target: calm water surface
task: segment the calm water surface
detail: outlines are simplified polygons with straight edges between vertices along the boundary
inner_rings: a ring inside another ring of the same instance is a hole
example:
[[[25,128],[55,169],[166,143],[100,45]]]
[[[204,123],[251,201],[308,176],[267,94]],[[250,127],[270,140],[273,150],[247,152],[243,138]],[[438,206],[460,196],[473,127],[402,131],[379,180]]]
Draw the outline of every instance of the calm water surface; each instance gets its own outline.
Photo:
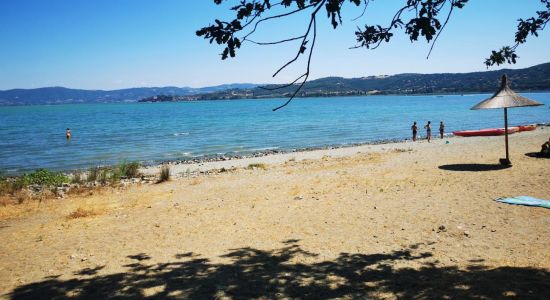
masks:
[[[290,149],[369,142],[390,139],[409,138],[411,121],[418,121],[421,128],[428,120],[432,121],[436,132],[439,120],[444,120],[448,132],[465,129],[473,129],[503,126],[503,110],[472,111],[468,108],[491,95],[446,96],[384,96],[296,99],[286,108],[276,112],[270,110],[283,102],[279,99],[258,100],[209,101],[178,103],[153,103],[37,106],[0,107],[0,170],[9,174],[15,174],[39,168],[59,170],[85,169],[97,164],[112,164],[125,160],[137,160],[148,163],[170,160],[188,159],[199,156],[221,154],[242,154],[269,149]],[[538,107],[518,108],[509,110],[510,124],[550,122],[550,93],[522,94],[546,105]],[[64,133],[67,126],[73,131],[73,139],[67,143]]]

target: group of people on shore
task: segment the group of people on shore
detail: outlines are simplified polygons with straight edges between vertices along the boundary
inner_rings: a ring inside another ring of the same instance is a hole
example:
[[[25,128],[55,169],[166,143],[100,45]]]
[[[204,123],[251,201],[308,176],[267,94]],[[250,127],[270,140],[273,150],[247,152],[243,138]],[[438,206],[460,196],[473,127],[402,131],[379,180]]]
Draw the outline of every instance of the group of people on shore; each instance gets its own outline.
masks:
[[[412,133],[412,141],[416,141],[417,138],[418,128],[416,120],[411,127]],[[424,129],[426,129],[426,137],[429,143],[431,140],[431,121],[428,121],[426,125],[425,124]],[[445,126],[443,122],[444,121],[441,121],[439,127],[440,138],[443,139],[444,137]]]

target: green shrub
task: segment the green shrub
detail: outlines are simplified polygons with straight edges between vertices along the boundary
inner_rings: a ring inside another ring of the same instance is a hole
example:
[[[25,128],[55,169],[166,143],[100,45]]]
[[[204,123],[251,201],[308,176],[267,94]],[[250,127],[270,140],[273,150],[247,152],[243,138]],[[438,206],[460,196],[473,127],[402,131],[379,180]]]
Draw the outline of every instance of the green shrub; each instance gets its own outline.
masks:
[[[82,173],[78,171],[72,174],[72,176],[71,183],[80,184],[83,182],[82,177]]]
[[[119,182],[123,175],[122,171],[118,168],[115,168],[115,169],[108,171],[108,176],[109,180],[112,184],[115,183]]]
[[[141,166],[139,162],[130,162],[130,163],[124,161],[124,162],[120,163],[118,167],[118,171],[120,172],[121,176],[124,176],[128,178],[136,178],[140,176],[139,171],[139,169]]]
[[[97,180],[98,180],[100,169],[99,167],[92,167],[88,170],[87,181],[89,182],[93,182]]]
[[[107,169],[103,168],[104,169],[100,169],[98,173],[98,181],[102,184],[106,184],[108,182],[109,178],[109,171]]]
[[[44,169],[39,169],[31,173],[28,173],[16,178],[10,179],[4,178],[0,180],[0,195],[5,194],[10,194],[15,196],[18,192],[22,190],[26,187],[30,185],[51,186],[58,186],[62,184],[71,182],[71,179],[67,176],[63,174],[58,172],[54,172]]]
[[[34,184],[45,186],[55,186],[70,182],[70,179],[65,175],[61,173],[54,172],[44,169],[39,169],[30,174],[25,174],[19,178],[14,182],[17,184],[21,184],[22,186],[26,186]]]
[[[23,189],[27,185],[22,177],[20,177],[16,179],[16,180],[9,183],[10,184],[11,192],[12,194]]]
[[[163,165],[160,170],[159,179],[158,183],[164,182],[170,180],[170,167],[167,165]]]

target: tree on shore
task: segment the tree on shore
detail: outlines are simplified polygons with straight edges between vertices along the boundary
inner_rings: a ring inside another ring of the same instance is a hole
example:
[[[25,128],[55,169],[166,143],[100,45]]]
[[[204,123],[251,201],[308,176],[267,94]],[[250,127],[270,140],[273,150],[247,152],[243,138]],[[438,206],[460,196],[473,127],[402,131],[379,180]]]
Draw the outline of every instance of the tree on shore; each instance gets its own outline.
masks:
[[[274,72],[273,77],[277,76],[281,71],[298,60],[303,56],[307,59],[306,70],[294,80],[288,84],[266,89],[278,89],[296,85],[297,87],[289,99],[282,105],[272,110],[277,110],[287,105],[297,95],[309,78],[311,63],[317,35],[317,20],[320,12],[324,10],[329,21],[335,30],[342,22],[342,8],[346,5],[353,5],[358,11],[358,17],[352,20],[357,20],[364,15],[369,6],[370,0],[232,0],[214,0],[215,5],[232,1],[236,3],[231,9],[236,15],[232,21],[223,21],[216,19],[213,24],[199,29],[196,35],[225,47],[221,55],[222,60],[236,56],[236,52],[243,44],[248,43],[266,46],[296,41],[300,42],[296,55]],[[453,13],[467,5],[469,0],[400,0],[404,3],[394,14],[389,16],[387,25],[364,25],[362,28],[358,27],[355,33],[357,44],[351,48],[359,48],[376,49],[383,43],[390,43],[395,32],[400,30],[407,34],[412,43],[422,39],[432,44],[426,57],[429,57],[439,37],[445,28]],[[540,0],[542,7],[541,11],[536,11],[536,16],[526,19],[519,19],[513,45],[505,46],[498,50],[493,50],[484,62],[487,67],[506,63],[515,64],[518,58],[516,50],[520,45],[525,43],[530,35],[537,36],[545,27],[550,20],[550,0]],[[308,13],[305,17],[309,20],[303,34],[274,41],[257,41],[253,37],[263,24],[295,15]],[[278,13],[272,13],[280,8],[284,12]]]

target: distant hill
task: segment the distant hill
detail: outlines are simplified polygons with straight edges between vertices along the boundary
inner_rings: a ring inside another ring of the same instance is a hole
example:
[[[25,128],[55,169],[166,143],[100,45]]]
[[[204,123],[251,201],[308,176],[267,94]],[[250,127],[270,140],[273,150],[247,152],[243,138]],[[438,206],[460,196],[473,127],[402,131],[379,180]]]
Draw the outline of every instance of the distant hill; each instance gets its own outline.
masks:
[[[440,94],[486,92],[493,92],[498,88],[500,76],[506,72],[510,80],[512,88],[519,91],[550,91],[550,62],[523,69],[505,69],[493,71],[462,73],[417,74],[411,73],[363,77],[357,78],[327,77],[307,82],[297,97],[311,97],[344,96],[379,94]],[[109,91],[97,90],[82,90],[53,87],[34,89],[19,89],[0,91],[0,105],[21,105],[44,104],[134,102],[162,102],[231,99],[283,98],[290,96],[295,90],[297,85],[275,90],[267,90],[255,84],[228,84],[203,88],[171,87],[133,88]],[[281,85],[269,85],[264,87],[270,89]]]
[[[217,92],[233,89],[249,89],[258,86],[257,84],[247,84],[228,84],[216,86],[200,88],[180,87],[162,87],[140,88],[132,88],[108,91],[102,90],[92,90],[72,89],[61,87],[49,87],[33,89],[16,89],[0,91],[0,105],[25,105],[48,104],[88,103],[136,102],[140,99],[147,97],[161,94],[166,95],[187,95]]]
[[[505,69],[494,71],[463,73],[418,74],[410,73],[387,76],[386,75],[357,78],[327,77],[307,82],[297,96],[303,97],[348,96],[378,94],[442,94],[488,92],[494,92],[499,86],[500,78],[502,74],[506,73],[510,80],[512,88],[519,91],[550,91],[550,63],[543,64],[523,69]],[[235,89],[201,94],[185,95],[158,95],[139,100],[145,102],[232,99],[271,98],[288,97],[296,90],[297,85],[274,90],[268,90],[263,88],[275,88],[282,85],[269,85],[250,89]]]

